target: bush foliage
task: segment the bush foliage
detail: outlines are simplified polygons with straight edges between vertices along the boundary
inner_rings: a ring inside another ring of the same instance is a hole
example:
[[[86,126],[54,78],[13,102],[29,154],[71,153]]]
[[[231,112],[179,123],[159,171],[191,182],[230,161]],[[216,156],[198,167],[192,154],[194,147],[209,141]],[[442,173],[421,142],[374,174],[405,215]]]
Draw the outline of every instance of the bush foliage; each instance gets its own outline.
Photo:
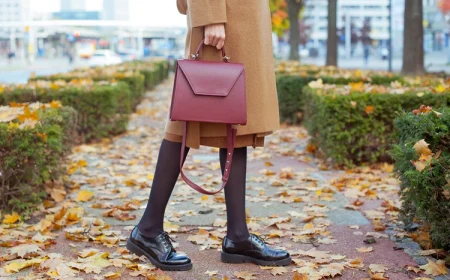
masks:
[[[62,158],[70,149],[72,143],[70,139],[74,133],[76,112],[70,107],[60,108],[60,104],[54,102],[50,104],[15,104],[14,107],[4,106],[0,107],[0,208],[21,212],[28,212],[46,196],[43,186],[44,181],[58,178],[62,170]]]
[[[73,80],[68,83],[61,81],[51,82],[38,80],[38,81],[31,82],[24,86],[10,86],[4,88],[1,102],[5,105],[11,102],[50,102],[54,100],[59,100],[65,106],[73,107],[78,113],[78,125],[77,129],[79,142],[88,142],[124,132],[127,125],[129,116],[132,112],[131,103],[131,91],[127,83],[121,82],[117,83],[103,82],[96,83],[89,80]]]
[[[430,227],[430,235],[435,247],[450,249],[450,217],[449,213],[450,205],[450,109],[438,109],[439,113],[423,106],[421,110],[417,110],[413,113],[404,113],[394,121],[395,130],[394,137],[396,143],[391,152],[395,162],[395,169],[401,181],[401,190],[402,206],[401,217],[407,225],[416,220]]]
[[[401,87],[397,85],[390,87],[367,85],[360,83],[352,84],[348,86],[323,85],[319,82],[312,82],[309,87],[305,87],[304,92],[306,101],[304,106],[305,124],[312,139],[312,143],[319,148],[326,158],[330,158],[338,165],[352,166],[366,162],[371,163],[391,160],[388,151],[393,140],[394,120],[403,109],[409,111],[423,104],[439,107],[448,106],[450,95],[448,91],[439,93],[432,87],[423,88],[409,87]]]
[[[280,118],[282,122],[293,123],[299,123],[302,119],[306,98],[303,88],[313,81],[318,79],[322,79],[324,83],[329,84],[345,85],[357,82],[371,83],[377,85],[388,85],[394,81],[398,81],[403,82],[403,78],[400,76],[382,72],[375,72],[356,70],[345,70],[333,67],[322,67],[302,65],[294,62],[285,62],[278,64],[276,69],[277,73],[277,90],[279,102]]]
[[[89,142],[125,132],[130,115],[143,98],[145,90],[152,88],[169,76],[170,64],[166,61],[133,61],[114,66],[75,70],[67,73],[33,78],[25,85],[0,85],[0,208],[8,211],[29,212],[47,195],[43,188],[45,182],[59,178],[65,156],[76,143]]]

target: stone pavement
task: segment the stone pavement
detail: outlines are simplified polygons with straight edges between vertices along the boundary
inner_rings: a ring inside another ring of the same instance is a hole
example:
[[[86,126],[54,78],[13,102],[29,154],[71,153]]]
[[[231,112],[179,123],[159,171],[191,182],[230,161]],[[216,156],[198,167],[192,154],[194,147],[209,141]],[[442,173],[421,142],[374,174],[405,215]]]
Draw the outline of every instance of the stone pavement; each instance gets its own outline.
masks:
[[[225,264],[220,261],[220,240],[225,234],[226,213],[223,193],[215,196],[203,196],[188,187],[183,181],[179,180],[166,212],[165,228],[176,241],[177,250],[188,253],[194,264],[193,270],[186,272],[156,272],[159,278],[148,279],[167,279],[163,275],[182,280],[199,279],[236,279],[236,273],[242,273],[250,279],[293,279],[294,271],[308,275],[308,279],[320,279],[324,276],[333,276],[337,279],[369,279],[372,272],[374,279],[390,279],[401,280],[427,276],[407,270],[407,266],[417,267],[416,260],[422,265],[428,262],[418,254],[420,248],[396,226],[398,212],[394,206],[387,210],[386,205],[398,205],[397,195],[398,187],[388,173],[381,170],[361,170],[362,177],[372,179],[373,185],[363,187],[369,192],[354,191],[351,187],[352,181],[346,181],[339,187],[332,181],[343,176],[352,176],[350,172],[328,169],[325,163],[306,153],[308,138],[307,132],[302,127],[284,127],[267,139],[265,148],[248,149],[247,211],[249,228],[253,232],[264,235],[268,243],[274,246],[288,249],[295,261],[284,270],[266,270],[252,264]],[[132,228],[139,220],[146,205],[170,100],[171,78],[148,95],[131,119],[128,133],[97,144],[77,146],[70,158],[72,167],[81,162],[68,178],[73,191],[67,195],[69,206],[81,191],[91,192],[94,196],[86,202],[77,202],[84,210],[84,217],[100,218],[110,225],[111,232],[105,234],[117,233],[119,237],[119,247],[123,247]],[[184,168],[190,176],[211,189],[218,187],[220,169],[217,149],[204,147],[199,150],[191,150]],[[96,248],[102,251],[115,252],[117,245],[106,246],[97,242],[75,242],[73,238],[67,239],[67,233],[57,235],[54,245],[48,249],[48,253],[59,253],[69,259],[76,259],[79,251],[86,248]],[[121,279],[146,279],[142,276],[134,277],[129,274],[131,270],[124,268],[108,267],[103,272],[121,272]],[[79,273],[81,279],[103,279],[95,274]],[[136,204],[140,207],[129,207]]]

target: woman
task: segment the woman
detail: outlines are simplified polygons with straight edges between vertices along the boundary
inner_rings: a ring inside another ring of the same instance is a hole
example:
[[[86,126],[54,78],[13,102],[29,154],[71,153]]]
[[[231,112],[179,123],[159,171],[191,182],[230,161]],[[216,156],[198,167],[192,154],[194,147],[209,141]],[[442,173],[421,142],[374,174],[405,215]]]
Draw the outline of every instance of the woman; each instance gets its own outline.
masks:
[[[276,92],[272,46],[271,19],[268,0],[247,1],[237,0],[177,0],[177,6],[180,13],[187,15],[188,29],[186,41],[186,58],[194,53],[203,38],[206,45],[200,53],[199,60],[221,61],[220,50],[225,45],[227,54],[233,62],[243,63],[246,71],[247,107],[248,122],[246,126],[239,126],[236,141],[231,172],[225,191],[227,214],[227,234],[222,243],[222,261],[233,263],[252,262],[259,265],[287,265],[291,263],[291,259],[287,251],[273,249],[267,246],[261,238],[249,232],[246,224],[245,199],[247,146],[264,147],[264,137],[270,134],[279,127],[278,103]],[[188,256],[176,253],[172,246],[169,235],[163,231],[163,221],[165,209],[180,172],[179,163],[183,130],[183,123],[167,121],[164,139],[161,145],[148,205],[139,223],[133,230],[127,243],[127,248],[135,254],[147,256],[154,265],[164,270],[188,270],[192,268],[192,263]],[[189,122],[188,126],[187,145],[184,156],[186,157],[189,148],[198,148],[202,145],[220,148],[220,161],[223,174],[226,158],[226,125]]]

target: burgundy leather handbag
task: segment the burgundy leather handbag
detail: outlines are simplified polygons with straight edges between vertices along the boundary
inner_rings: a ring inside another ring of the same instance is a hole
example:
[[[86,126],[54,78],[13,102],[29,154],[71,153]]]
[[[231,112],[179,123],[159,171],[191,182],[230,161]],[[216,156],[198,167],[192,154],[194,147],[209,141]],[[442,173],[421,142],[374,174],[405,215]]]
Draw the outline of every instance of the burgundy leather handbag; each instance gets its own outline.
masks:
[[[204,41],[199,44],[196,54],[192,54],[190,59],[181,59],[177,61],[170,113],[170,120],[175,121],[184,121],[184,129],[180,159],[180,165],[181,175],[184,181],[194,189],[201,193],[211,195],[216,194],[224,188],[228,180],[232,164],[232,160],[237,130],[231,125],[246,125],[247,119],[245,75],[244,65],[239,63],[230,63],[223,47],[222,50],[223,62],[203,61],[197,60]],[[182,170],[184,162],[184,154],[188,130],[187,125],[188,121],[226,124],[227,134],[227,156],[225,169],[222,178],[222,186],[218,191],[212,192],[207,191],[196,184],[187,177]]]

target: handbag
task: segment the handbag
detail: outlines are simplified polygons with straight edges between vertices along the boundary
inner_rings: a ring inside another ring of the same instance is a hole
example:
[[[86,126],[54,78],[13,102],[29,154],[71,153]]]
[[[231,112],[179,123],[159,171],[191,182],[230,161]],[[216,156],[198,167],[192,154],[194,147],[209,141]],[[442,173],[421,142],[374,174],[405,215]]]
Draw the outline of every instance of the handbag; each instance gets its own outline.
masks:
[[[222,47],[222,54],[223,62],[207,61],[203,61],[197,60],[200,50],[204,44],[203,39],[197,49],[196,54],[192,54],[190,59],[183,59],[177,60],[171,104],[170,113],[170,121],[183,121],[184,125],[180,158],[180,170],[181,176],[186,183],[194,189],[201,193],[211,195],[219,193],[226,185],[231,170],[233,154],[237,131],[232,125],[247,125],[247,119],[245,73],[244,65],[240,63],[231,63],[225,53],[225,49]],[[184,155],[189,121],[197,122],[216,123],[226,124],[227,134],[227,155],[225,168],[222,177],[222,186],[218,191],[210,192],[197,185],[186,176],[183,171],[184,159]]]

